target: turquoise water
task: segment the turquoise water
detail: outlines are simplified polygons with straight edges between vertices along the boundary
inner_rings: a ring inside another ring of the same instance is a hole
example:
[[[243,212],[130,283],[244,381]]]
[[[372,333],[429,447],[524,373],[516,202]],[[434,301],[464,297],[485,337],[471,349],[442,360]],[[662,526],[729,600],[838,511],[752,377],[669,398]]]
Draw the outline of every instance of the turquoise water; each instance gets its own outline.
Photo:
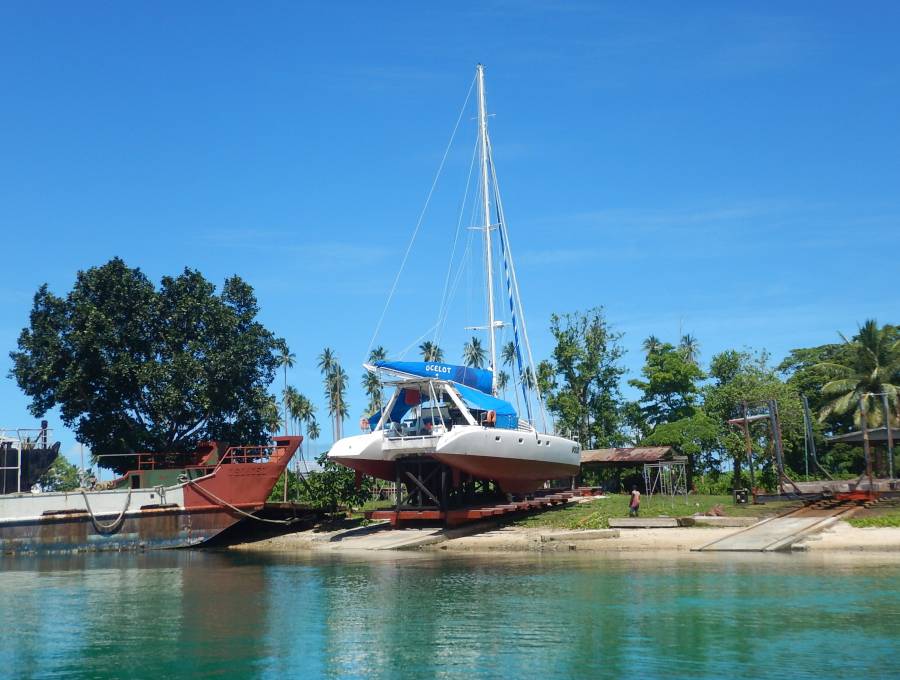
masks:
[[[562,678],[889,677],[898,675],[895,658],[900,649],[900,559],[770,555],[685,555],[663,558],[640,556],[455,556],[444,554],[375,554],[362,557],[269,557],[181,551],[0,560],[0,674],[9,677],[167,678],[172,676],[290,678]]]

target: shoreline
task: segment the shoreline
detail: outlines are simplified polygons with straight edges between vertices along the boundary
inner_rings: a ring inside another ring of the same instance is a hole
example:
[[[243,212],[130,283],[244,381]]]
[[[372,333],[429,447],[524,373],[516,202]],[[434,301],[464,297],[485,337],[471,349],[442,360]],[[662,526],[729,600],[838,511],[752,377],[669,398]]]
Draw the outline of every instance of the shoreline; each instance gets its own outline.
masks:
[[[612,553],[689,552],[735,532],[735,528],[713,527],[686,527],[635,529],[619,529],[602,538],[587,530],[581,536],[578,531],[509,525],[485,526],[442,531],[434,530],[424,534],[421,540],[394,550],[457,553],[538,553],[557,552]],[[867,527],[857,528],[841,521],[819,533],[802,539],[793,549],[785,552],[900,553],[900,528]],[[339,539],[346,532],[310,529],[254,542],[233,545],[228,549],[238,551],[276,553],[308,551],[313,552],[344,552],[354,549],[342,545]],[[376,548],[381,553],[386,548]]]

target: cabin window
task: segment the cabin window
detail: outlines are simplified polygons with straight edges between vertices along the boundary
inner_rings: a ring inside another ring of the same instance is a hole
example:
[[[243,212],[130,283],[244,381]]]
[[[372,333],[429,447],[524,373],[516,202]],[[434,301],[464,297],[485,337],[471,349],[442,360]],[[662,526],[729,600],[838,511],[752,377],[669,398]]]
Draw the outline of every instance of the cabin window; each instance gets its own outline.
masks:
[[[495,436],[495,441],[501,441],[501,436]]]
[[[519,444],[523,444],[524,440],[525,439],[521,438],[522,437],[518,438],[518,442]]]

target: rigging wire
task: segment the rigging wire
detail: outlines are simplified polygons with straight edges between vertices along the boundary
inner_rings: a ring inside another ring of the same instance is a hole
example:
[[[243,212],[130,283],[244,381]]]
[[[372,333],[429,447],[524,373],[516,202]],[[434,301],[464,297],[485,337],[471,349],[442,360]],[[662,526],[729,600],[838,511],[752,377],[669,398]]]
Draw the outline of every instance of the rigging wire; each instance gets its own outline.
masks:
[[[437,343],[437,338],[442,330],[441,319],[445,317],[445,307],[449,305],[448,290],[456,252],[463,221],[463,217],[468,199],[469,192],[475,160],[478,148],[477,139],[476,139],[467,177],[463,199],[460,207],[454,239],[448,263],[447,272],[445,278],[438,315],[438,324],[435,329],[435,334],[433,342]]]
[[[521,300],[516,272],[513,264],[513,260],[506,222],[505,214],[499,189],[499,185],[493,160],[492,147],[488,140],[488,149],[494,189],[500,221],[499,228],[504,231],[506,249],[511,277],[512,286],[516,304],[519,310],[519,315],[521,319],[522,333],[532,375],[531,376],[533,384],[532,388],[536,397],[541,414],[543,426],[546,432],[546,411],[537,378],[537,374],[526,326],[525,312]]]
[[[366,357],[370,353],[381,327],[402,273],[420,228],[449,153],[476,81],[474,77],[461,108],[446,148],[426,198],[425,203],[416,223],[414,230],[401,262],[400,267],[394,280],[387,299],[366,352]]]

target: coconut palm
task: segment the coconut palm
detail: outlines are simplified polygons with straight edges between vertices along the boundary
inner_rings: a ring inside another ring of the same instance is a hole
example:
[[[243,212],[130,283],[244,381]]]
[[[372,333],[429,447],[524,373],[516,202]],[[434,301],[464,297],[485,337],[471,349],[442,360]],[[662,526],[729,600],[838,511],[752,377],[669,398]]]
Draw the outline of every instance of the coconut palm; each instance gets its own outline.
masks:
[[[501,358],[502,364],[513,370],[516,359],[516,349],[513,341],[510,341],[503,345],[501,352]]]
[[[466,342],[464,346],[463,359],[465,365],[476,368],[483,368],[486,360],[486,352],[481,343],[479,337],[473,336],[470,341]]]
[[[423,360],[430,362],[441,362],[444,360],[443,351],[435,342],[429,341],[424,341],[419,347]]]
[[[315,407],[309,399],[295,389],[288,388],[293,391],[288,400],[288,408],[292,418],[297,426],[298,432],[302,437],[303,431],[303,424],[307,422],[313,415],[315,411]]]
[[[291,434],[289,425],[296,422],[296,415],[295,411],[298,398],[301,396],[294,386],[287,386],[284,390],[282,396],[282,401],[284,406],[285,422],[285,429],[287,434]]]
[[[853,412],[854,424],[861,426],[860,402],[864,402],[868,425],[879,426],[885,424],[886,416],[879,393],[887,393],[890,410],[897,411],[898,388],[900,388],[900,342],[896,328],[889,325],[879,328],[875,320],[867,320],[859,329],[859,333],[850,340],[841,334],[843,345],[834,360],[815,365],[830,380],[822,386],[822,394],[832,398],[819,411],[820,420],[825,420],[831,415],[841,415]]]
[[[369,400],[367,407],[367,412],[371,414],[379,409],[383,399],[383,389],[382,384],[377,374],[372,372],[366,371],[362,378],[362,385]]]
[[[335,352],[327,346],[318,357],[318,367],[323,376],[328,376],[337,363],[337,358]]]
[[[506,389],[508,385],[509,381],[509,374],[502,370],[497,373],[496,380],[496,384],[497,390],[502,391],[505,399],[506,397]]]
[[[342,437],[342,427],[343,419],[349,415],[349,407],[346,401],[346,394],[348,382],[348,375],[341,366],[335,362],[330,373],[326,378],[326,394],[329,404],[329,413],[333,419],[333,433],[335,441]]]
[[[646,354],[651,354],[657,352],[661,348],[663,343],[662,344],[661,340],[656,336],[652,334],[642,342],[642,347]]]
[[[277,358],[278,364],[284,371],[283,384],[282,411],[286,430],[288,420],[286,400],[287,382],[287,370],[295,365],[296,359],[296,355],[290,351],[287,344],[282,340],[279,344],[279,354]]]
[[[379,409],[383,399],[383,388],[377,373],[366,371],[362,379],[362,385],[366,394],[369,398],[367,409],[368,413],[373,413]],[[380,346],[371,351],[369,357],[369,363],[373,364],[386,358],[387,352],[384,347]]]
[[[262,416],[266,429],[274,435],[276,434],[281,424],[281,419],[277,402],[274,397],[268,396],[267,400],[262,410]]]
[[[700,348],[699,341],[695,337],[690,334],[683,334],[679,343],[679,349],[686,361],[696,366],[699,365],[699,352]]]
[[[310,440],[313,441],[317,440],[321,434],[319,426],[317,421],[314,415],[307,421],[307,434]]]
[[[523,373],[522,378],[522,383],[526,389],[530,390],[534,388],[536,383],[535,379],[534,374],[530,366],[528,366]]]

